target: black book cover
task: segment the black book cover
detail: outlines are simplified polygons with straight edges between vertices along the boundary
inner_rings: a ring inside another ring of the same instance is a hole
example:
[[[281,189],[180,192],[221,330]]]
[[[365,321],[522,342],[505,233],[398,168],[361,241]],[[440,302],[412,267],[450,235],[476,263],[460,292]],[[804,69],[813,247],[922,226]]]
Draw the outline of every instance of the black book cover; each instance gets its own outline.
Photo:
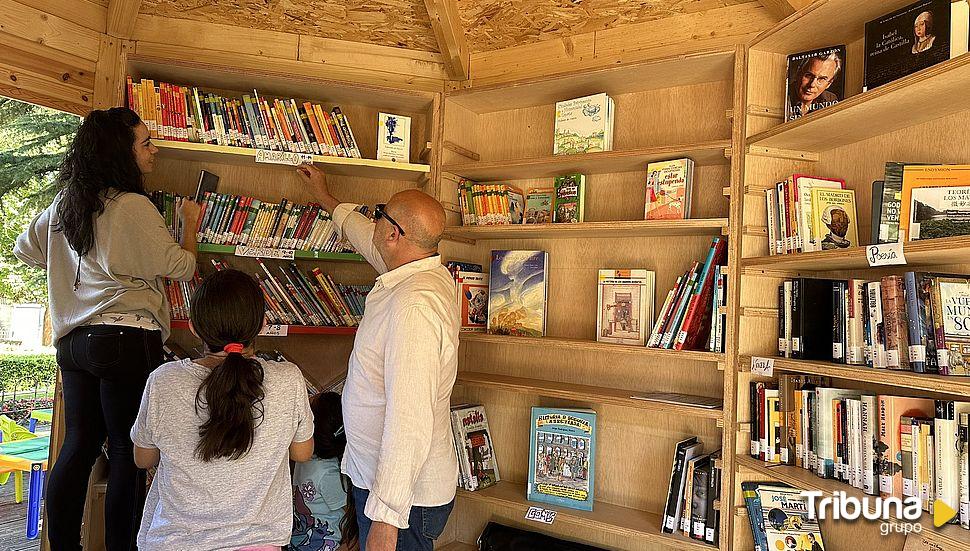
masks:
[[[872,182],[871,203],[871,226],[869,244],[878,244],[880,221],[882,213],[882,205],[884,184],[884,180],[877,180]]]
[[[834,105],[844,99],[846,48],[844,44],[795,54],[788,56],[785,122],[799,118],[817,110]]]
[[[664,523],[661,530],[665,533],[672,533],[675,527],[675,522],[679,522],[677,515],[677,505],[680,500],[680,492],[682,487],[682,479],[684,474],[686,451],[689,447],[697,443],[697,437],[691,437],[681,441],[677,444],[671,471],[670,481],[667,500],[665,508]]]
[[[846,305],[847,281],[836,280],[832,282],[832,309],[833,313],[832,322],[833,340],[832,338],[831,360],[837,363],[845,363],[846,340],[845,321],[847,317]]]
[[[778,285],[778,312],[777,316],[778,326],[778,350],[777,355],[780,357],[786,357],[788,348],[788,343],[785,334],[785,319],[788,312],[785,302],[784,283]]]
[[[721,469],[717,466],[721,456],[721,451],[719,450],[711,454],[710,474],[708,478],[707,505],[706,509],[707,515],[705,522],[704,541],[714,545],[718,545],[719,536],[719,511],[716,504],[720,499],[720,489]]]
[[[799,278],[792,281],[791,301],[788,314],[791,319],[791,338],[788,345],[791,347],[790,358],[805,358],[804,353],[804,340],[802,335],[801,304],[801,297],[804,291]]]
[[[832,279],[822,279],[797,278],[796,282],[799,288],[796,322],[798,326],[801,339],[801,358],[810,360],[831,361],[832,355],[833,331],[833,318]],[[793,299],[793,306],[797,302]]]
[[[709,479],[712,466],[712,459],[710,455],[697,462],[694,469],[692,487],[689,534],[692,539],[704,541],[707,516]]]
[[[951,0],[921,0],[910,5],[869,22],[865,25],[865,74],[864,83],[867,91],[949,59],[950,52]]]
[[[749,403],[751,428],[750,433],[750,447],[749,452],[750,456],[756,459],[761,459],[759,428],[761,424],[759,413],[759,385],[763,385],[763,383],[752,381],[750,385]]]

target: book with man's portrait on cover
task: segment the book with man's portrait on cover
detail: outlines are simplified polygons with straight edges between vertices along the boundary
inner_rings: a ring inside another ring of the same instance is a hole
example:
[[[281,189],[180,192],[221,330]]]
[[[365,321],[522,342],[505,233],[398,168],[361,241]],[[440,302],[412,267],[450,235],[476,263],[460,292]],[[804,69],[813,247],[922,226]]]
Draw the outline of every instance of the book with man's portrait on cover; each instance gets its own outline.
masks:
[[[785,116],[785,122],[796,119],[823,108],[833,106],[845,98],[845,72],[846,48],[844,44],[820,49],[798,53],[788,56],[787,82]]]

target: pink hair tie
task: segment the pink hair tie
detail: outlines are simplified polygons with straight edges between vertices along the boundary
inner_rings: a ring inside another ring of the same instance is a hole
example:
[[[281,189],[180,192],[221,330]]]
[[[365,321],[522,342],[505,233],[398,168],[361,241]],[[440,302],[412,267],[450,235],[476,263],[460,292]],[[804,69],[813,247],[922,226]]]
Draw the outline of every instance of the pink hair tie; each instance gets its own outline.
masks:
[[[244,349],[244,345],[239,343],[231,343],[224,346],[223,350],[227,353],[241,353]]]

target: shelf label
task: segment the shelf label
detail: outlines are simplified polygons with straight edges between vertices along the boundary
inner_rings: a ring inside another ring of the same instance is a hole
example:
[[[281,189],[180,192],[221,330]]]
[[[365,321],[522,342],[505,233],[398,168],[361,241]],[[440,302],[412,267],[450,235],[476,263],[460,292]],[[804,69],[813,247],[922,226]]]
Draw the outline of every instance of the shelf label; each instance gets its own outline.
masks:
[[[261,149],[256,149],[255,163],[278,164],[296,166],[302,164],[312,164],[313,160],[313,155],[304,153],[298,153],[283,151],[277,151]]]
[[[868,263],[870,267],[901,265],[907,265],[904,253],[902,241],[894,243],[889,243],[874,245],[869,245],[866,250]]]
[[[773,370],[774,358],[758,357],[751,357],[751,373],[757,375],[769,377],[773,377]]]
[[[238,245],[235,249],[235,255],[242,257],[265,258],[287,260],[293,260],[295,257],[295,251],[292,249],[282,249],[259,247],[253,247]]]
[[[552,525],[557,515],[557,511],[545,509],[537,506],[530,506],[525,516],[525,519]]]
[[[288,335],[288,325],[265,325],[259,333],[259,336],[278,337],[284,337]]]

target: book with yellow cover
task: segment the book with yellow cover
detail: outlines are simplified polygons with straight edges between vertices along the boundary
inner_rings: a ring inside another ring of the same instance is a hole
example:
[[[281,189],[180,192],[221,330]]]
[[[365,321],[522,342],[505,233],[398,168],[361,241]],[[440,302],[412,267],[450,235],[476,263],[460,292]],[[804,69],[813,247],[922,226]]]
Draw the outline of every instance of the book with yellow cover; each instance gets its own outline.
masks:
[[[904,167],[901,198],[900,225],[900,240],[916,240],[966,235],[970,234],[970,165],[922,165]]]
[[[812,188],[812,234],[818,239],[821,250],[833,250],[853,247],[859,244],[857,227],[858,221],[856,210],[854,191],[847,189]]]

